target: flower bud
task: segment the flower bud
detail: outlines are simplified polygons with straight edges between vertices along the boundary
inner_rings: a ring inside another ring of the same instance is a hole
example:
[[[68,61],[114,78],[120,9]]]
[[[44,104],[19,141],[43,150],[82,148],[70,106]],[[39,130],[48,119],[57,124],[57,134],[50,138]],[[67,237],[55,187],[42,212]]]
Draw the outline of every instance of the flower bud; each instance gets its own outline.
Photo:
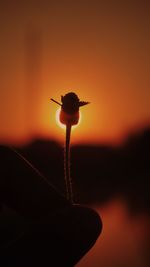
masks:
[[[59,114],[60,121],[62,124],[69,125],[67,124],[71,125],[75,125],[78,124],[79,118],[79,111],[76,112],[71,114],[67,113],[61,108],[60,115]]]
[[[74,125],[78,124],[79,118],[79,108],[85,105],[89,104],[89,102],[80,101],[78,97],[75,93],[71,92],[70,92],[61,97],[61,100],[62,104],[51,98],[51,100],[61,106],[61,110],[59,118],[61,123],[67,125]]]

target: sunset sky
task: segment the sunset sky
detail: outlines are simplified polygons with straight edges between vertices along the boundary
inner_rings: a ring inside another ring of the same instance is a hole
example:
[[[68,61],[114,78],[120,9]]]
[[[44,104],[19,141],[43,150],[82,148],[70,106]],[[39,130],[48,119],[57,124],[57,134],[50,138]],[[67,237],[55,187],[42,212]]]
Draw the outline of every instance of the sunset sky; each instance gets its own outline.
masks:
[[[0,81],[0,142],[11,143],[17,143],[26,141],[35,137],[53,138],[57,141],[63,141],[65,131],[56,124],[55,114],[58,106],[50,101],[51,97],[59,101],[61,96],[70,91],[76,92],[81,100],[92,102],[91,104],[82,108],[82,120],[80,124],[73,132],[72,141],[78,143],[85,143],[118,142],[124,135],[140,126],[150,124],[150,79],[149,75],[150,65],[150,36],[149,32],[150,26],[150,5],[148,0],[132,1],[116,1],[76,0],[68,1],[64,0],[42,1],[0,1],[0,3]]]

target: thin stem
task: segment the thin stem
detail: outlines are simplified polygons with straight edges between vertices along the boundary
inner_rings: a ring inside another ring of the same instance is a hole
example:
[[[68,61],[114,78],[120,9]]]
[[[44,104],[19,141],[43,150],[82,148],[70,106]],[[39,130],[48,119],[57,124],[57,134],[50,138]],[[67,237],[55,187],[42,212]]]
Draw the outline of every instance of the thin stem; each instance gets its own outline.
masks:
[[[62,106],[59,102],[51,98],[51,100],[61,106]]]
[[[66,138],[65,147],[64,164],[65,178],[66,188],[66,192],[67,198],[72,204],[73,202],[73,194],[72,185],[72,181],[70,173],[70,144],[71,128],[71,124],[67,124],[66,127]]]

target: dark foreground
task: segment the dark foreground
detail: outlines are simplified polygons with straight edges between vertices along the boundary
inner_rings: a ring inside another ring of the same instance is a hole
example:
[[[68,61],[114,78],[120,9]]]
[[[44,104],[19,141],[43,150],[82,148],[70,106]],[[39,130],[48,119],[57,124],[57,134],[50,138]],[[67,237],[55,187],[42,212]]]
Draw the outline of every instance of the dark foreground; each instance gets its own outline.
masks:
[[[61,195],[57,192],[53,186],[49,183],[25,161],[17,154],[9,148],[1,146],[0,149],[1,167],[0,182],[0,192],[2,208],[1,210],[0,233],[0,266],[74,266],[94,244],[100,233],[102,228],[102,224],[100,218],[96,212],[89,208],[78,205],[72,205]]]

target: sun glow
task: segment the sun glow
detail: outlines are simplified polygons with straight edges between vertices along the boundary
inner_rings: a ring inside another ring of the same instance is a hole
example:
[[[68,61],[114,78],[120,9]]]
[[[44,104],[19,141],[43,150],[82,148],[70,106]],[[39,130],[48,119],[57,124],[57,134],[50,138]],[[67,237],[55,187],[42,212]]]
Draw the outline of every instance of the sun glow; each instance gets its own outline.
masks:
[[[60,114],[61,108],[58,108],[56,112],[56,121],[57,125],[63,129],[66,129],[66,126],[60,122]],[[79,126],[79,125],[81,122],[82,114],[81,116],[81,111],[79,111],[79,121],[77,125],[73,125],[72,128],[73,129],[74,129]]]

